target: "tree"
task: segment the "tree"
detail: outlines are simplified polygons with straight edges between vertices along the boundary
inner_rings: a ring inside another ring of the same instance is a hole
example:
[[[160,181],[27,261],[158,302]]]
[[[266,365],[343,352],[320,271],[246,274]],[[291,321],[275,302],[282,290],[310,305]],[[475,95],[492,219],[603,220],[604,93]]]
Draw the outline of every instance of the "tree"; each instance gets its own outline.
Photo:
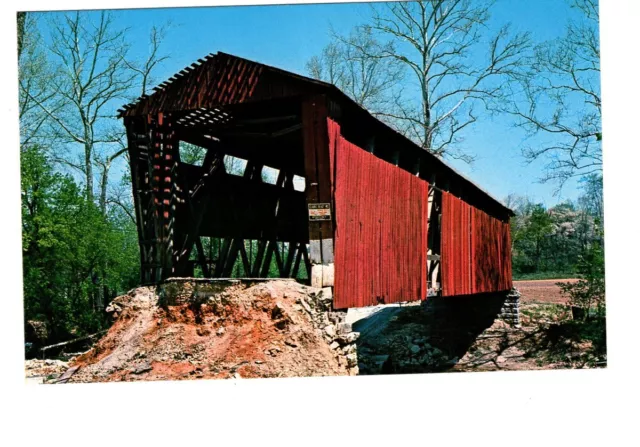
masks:
[[[17,12],[17,23],[18,45],[18,57],[19,59],[22,53],[24,39],[25,29],[25,25],[27,14],[27,12]]]
[[[603,185],[603,179],[601,174],[594,174],[596,173],[583,177],[580,181],[583,193],[580,197],[579,200],[580,205],[585,212],[587,214],[597,220],[599,225],[603,226],[604,220]]]
[[[128,47],[125,41],[125,30],[114,29],[113,18],[108,12],[102,11],[96,22],[91,21],[88,13],[75,12],[66,14],[53,20],[53,43],[49,49],[58,67],[51,81],[56,91],[56,96],[50,103],[39,100],[30,94],[30,98],[43,110],[50,120],[52,134],[65,150],[73,143],[82,146],[82,157],[76,161],[66,152],[56,160],[84,174],[86,200],[93,202],[94,196],[94,177],[93,162],[99,145],[111,146],[119,142],[120,135],[109,109],[115,101],[123,99],[132,86],[134,77],[126,69],[125,59]]]
[[[49,139],[45,137],[45,129],[48,117],[40,105],[51,101],[57,93],[50,82],[53,75],[44,50],[41,44],[42,39],[37,27],[37,21],[33,13],[19,13],[18,20],[19,43],[18,48],[19,86],[19,105],[20,139],[21,150],[32,144],[37,144],[44,148],[49,146]]]
[[[170,57],[165,54],[160,54],[160,48],[165,37],[170,24],[166,24],[161,26],[152,25],[149,37],[149,52],[147,58],[142,61],[125,61],[128,67],[138,76],[141,93],[140,94],[142,97],[148,93],[149,86],[155,84],[155,78],[153,75],[153,71]]]
[[[135,284],[137,264],[132,264],[131,247],[137,248],[137,236],[135,228],[117,225],[111,220],[104,217],[96,205],[87,201],[82,190],[69,175],[64,175],[53,170],[51,161],[40,147],[33,145],[21,150],[21,178],[24,290],[25,318],[45,321],[51,329],[53,340],[64,339],[78,333],[93,333],[106,325],[103,313],[96,306],[96,298],[103,286],[96,278],[95,273],[102,265],[108,266],[111,290],[125,290]]]
[[[379,115],[380,111],[387,110],[392,104],[393,94],[398,88],[403,76],[403,66],[397,61],[384,61],[380,59],[370,57],[369,54],[378,54],[382,52],[394,52],[392,43],[382,44],[374,38],[371,28],[357,28],[347,36],[342,36],[333,32],[333,41],[324,48],[320,56],[314,56],[306,64],[307,71],[314,78],[328,82],[335,85],[353,99],[358,104],[369,111],[374,115]]]
[[[529,36],[525,33],[512,35],[506,25],[487,40],[483,40],[482,31],[489,20],[492,1],[452,0],[424,0],[426,1],[388,3],[382,10],[375,9],[370,23],[361,27],[361,31],[380,39],[381,44],[369,49],[355,42],[345,42],[371,60],[401,64],[409,74],[403,89],[396,93],[392,107],[375,112],[434,155],[472,162],[475,157],[461,147],[463,131],[478,120],[477,109],[505,99],[505,83],[523,60],[524,51],[529,45]],[[486,62],[476,62],[478,52],[486,52]]]
[[[108,172],[125,153],[122,124],[115,119],[115,109],[137,93],[143,93],[153,78],[153,71],[166,57],[160,54],[161,32],[152,30],[150,52],[142,62],[127,60],[126,30],[118,29],[108,13],[66,13],[47,23],[53,35],[49,46],[39,33],[42,15],[29,13],[20,17],[19,67],[23,230],[23,259],[25,318],[45,321],[50,328],[51,343],[82,334],[95,332],[107,324],[103,311],[105,300],[136,285],[139,277],[139,253],[137,229],[132,215],[130,182],[123,188],[112,183]],[[79,180],[65,173],[67,167],[82,174]],[[99,193],[95,198],[94,183],[98,185]]]
[[[604,251],[603,247],[600,241],[595,241],[580,257],[578,263],[578,272],[582,275],[581,279],[573,283],[562,282],[558,283],[563,293],[569,296],[571,305],[585,309],[584,315],[584,319],[589,318],[589,310],[595,306],[598,315],[604,316],[605,310],[605,274]]]
[[[558,275],[586,275],[587,270],[584,263],[594,261],[597,250],[604,247],[602,220],[602,177],[593,176],[583,181],[583,192],[575,202],[569,201],[561,203],[547,209],[541,204],[536,204],[526,197],[511,195],[506,198],[507,205],[514,210],[515,215],[510,221],[513,244],[513,266],[515,275],[534,273],[546,276]]]
[[[35,24],[26,19],[21,62],[21,123],[23,147],[36,141],[34,135],[41,135],[39,140],[54,146],[49,159],[82,175],[87,203],[94,204],[96,191],[93,184],[98,183],[97,208],[106,221],[115,215],[109,211],[109,204],[117,204],[123,216],[132,216],[130,200],[123,200],[118,188],[116,197],[110,197],[110,171],[115,162],[127,152],[122,124],[116,120],[115,109],[134,95],[139,86],[139,94],[144,94],[153,78],[153,71],[168,57],[160,54],[160,46],[166,28],[153,26],[150,35],[150,50],[146,59],[139,61],[128,60],[127,30],[117,27],[111,14],[104,11],[99,13],[89,12],[72,12],[57,16],[49,22],[52,43],[47,49],[49,57],[45,57],[45,48],[37,37]],[[100,285],[95,296],[97,309],[103,309],[105,287],[112,281],[108,278],[109,260],[104,257],[93,275]]]
[[[572,0],[572,6],[580,13],[580,19],[569,22],[565,34],[561,38],[537,45],[522,64],[522,69],[514,73],[514,78],[520,88],[507,111],[517,118],[517,125],[526,130],[530,136],[536,135],[552,137],[549,142],[537,140],[534,146],[524,147],[523,154],[528,161],[543,159],[547,161],[546,171],[541,181],[557,181],[560,187],[570,178],[587,176],[591,174],[599,175],[602,169],[601,128],[600,63],[598,24],[599,20],[597,0]]]
[[[553,221],[550,215],[542,204],[535,204],[528,201],[512,224],[514,260],[514,270],[526,273],[539,272],[543,269],[542,261],[545,257],[548,238],[553,234]]]
[[[104,154],[96,154],[94,160],[100,169],[100,193],[99,202],[101,211],[106,215],[109,203],[117,204],[134,222],[132,198],[124,199],[125,195],[123,189],[127,190],[126,195],[131,196],[129,174],[125,174],[126,186],[121,184],[111,190],[109,196],[109,175],[112,165],[117,159],[126,154],[128,149],[125,140],[125,132],[120,124],[114,131],[117,151]],[[132,73],[133,79],[133,90],[138,89],[140,96],[146,95],[150,84],[155,82],[154,71],[165,61],[169,59],[169,55],[161,53],[161,47],[169,27],[168,23],[161,26],[152,25],[149,37],[149,50],[145,60],[132,60],[124,59],[124,63]]]

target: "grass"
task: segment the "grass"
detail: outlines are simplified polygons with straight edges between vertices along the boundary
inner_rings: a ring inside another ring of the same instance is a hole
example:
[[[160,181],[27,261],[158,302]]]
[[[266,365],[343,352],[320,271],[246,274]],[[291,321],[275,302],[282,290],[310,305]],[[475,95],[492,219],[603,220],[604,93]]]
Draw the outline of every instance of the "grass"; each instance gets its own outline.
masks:
[[[513,277],[513,281],[532,280],[546,280],[555,279],[559,280],[566,279],[572,279],[580,276],[576,273],[568,272],[547,272],[525,273],[520,273],[514,272]]]
[[[527,317],[535,325],[545,322],[560,321],[565,320],[570,318],[570,314],[569,307],[563,304],[547,303],[540,303],[533,306],[522,307],[520,311],[523,317]]]

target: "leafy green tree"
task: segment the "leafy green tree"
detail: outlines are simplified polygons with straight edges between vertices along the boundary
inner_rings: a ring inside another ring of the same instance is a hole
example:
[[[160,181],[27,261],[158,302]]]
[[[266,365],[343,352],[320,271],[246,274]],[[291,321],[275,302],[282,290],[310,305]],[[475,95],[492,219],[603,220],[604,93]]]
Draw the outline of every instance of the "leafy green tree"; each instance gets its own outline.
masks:
[[[571,305],[585,309],[584,318],[589,318],[589,311],[594,307],[597,315],[604,316],[605,310],[605,275],[604,252],[603,245],[599,239],[593,242],[585,253],[581,255],[578,264],[578,272],[583,276],[580,280],[574,283],[562,282],[558,283],[564,293],[569,296]]]
[[[71,177],[54,171],[43,150],[37,146],[31,146],[21,151],[21,184],[23,227],[23,261],[25,318],[47,322],[53,341],[94,332],[102,328],[107,324],[101,309],[95,307],[95,297],[100,291],[101,286],[95,272],[98,265],[106,265],[109,271],[109,281],[102,292],[111,297],[135,285],[138,277],[136,232],[125,216],[116,214],[105,217],[94,203],[86,200],[83,190]]]
[[[553,231],[553,220],[542,204],[529,204],[525,210],[525,215],[521,217],[521,226],[515,230],[513,235],[515,259],[517,262],[514,267],[518,270],[529,273],[540,271],[544,253],[547,242]]]

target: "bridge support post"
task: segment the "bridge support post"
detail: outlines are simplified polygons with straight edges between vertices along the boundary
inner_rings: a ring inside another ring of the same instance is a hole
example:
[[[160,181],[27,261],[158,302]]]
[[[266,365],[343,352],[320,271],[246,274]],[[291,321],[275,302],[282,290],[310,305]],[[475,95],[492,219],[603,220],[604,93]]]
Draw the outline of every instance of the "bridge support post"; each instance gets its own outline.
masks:
[[[303,142],[305,161],[306,193],[309,218],[309,233],[311,273],[310,282],[313,287],[334,287],[334,203],[332,195],[331,178],[331,163],[327,124],[328,112],[326,98],[321,95],[310,97],[303,101],[302,108]]]

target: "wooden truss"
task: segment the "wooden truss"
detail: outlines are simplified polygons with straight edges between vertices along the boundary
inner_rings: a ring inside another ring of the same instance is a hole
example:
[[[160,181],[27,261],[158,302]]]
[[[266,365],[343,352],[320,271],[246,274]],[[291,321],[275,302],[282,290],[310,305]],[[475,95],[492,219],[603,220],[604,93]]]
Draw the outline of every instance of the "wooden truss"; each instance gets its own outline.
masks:
[[[303,262],[305,278],[310,278],[311,272],[307,228],[293,232],[291,228],[307,222],[304,212],[304,193],[296,192],[293,185],[294,168],[281,167],[275,186],[262,181],[263,161],[248,160],[242,177],[225,172],[224,159],[230,149],[216,139],[207,139],[202,136],[204,131],[180,128],[180,120],[167,113],[154,115],[126,118],[133,193],[141,257],[141,280],[143,284],[157,283],[169,277],[193,276],[195,267],[199,266],[204,277],[269,277],[299,277]],[[179,139],[196,142],[208,151],[200,168],[180,162]],[[242,199],[253,191],[264,192],[269,200],[246,201]],[[218,240],[215,256],[212,249],[212,235]],[[301,126],[285,122],[287,129],[294,128],[299,130]],[[202,241],[209,236],[209,254]],[[205,113],[195,113],[196,117],[211,118]],[[234,194],[237,190],[246,191],[245,196]],[[290,221],[293,214],[298,222]],[[276,133],[276,138],[284,133]]]

